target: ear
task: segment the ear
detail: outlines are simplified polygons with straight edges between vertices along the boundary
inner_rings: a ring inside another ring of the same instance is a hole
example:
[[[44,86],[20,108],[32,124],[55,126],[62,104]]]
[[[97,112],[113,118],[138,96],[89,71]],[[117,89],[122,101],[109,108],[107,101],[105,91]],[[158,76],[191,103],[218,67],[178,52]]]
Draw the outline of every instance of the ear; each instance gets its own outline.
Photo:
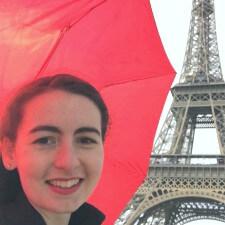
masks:
[[[14,144],[11,140],[8,139],[10,138],[3,138],[3,140],[1,142],[1,154],[4,167],[8,170],[14,170],[16,167],[15,159]]]

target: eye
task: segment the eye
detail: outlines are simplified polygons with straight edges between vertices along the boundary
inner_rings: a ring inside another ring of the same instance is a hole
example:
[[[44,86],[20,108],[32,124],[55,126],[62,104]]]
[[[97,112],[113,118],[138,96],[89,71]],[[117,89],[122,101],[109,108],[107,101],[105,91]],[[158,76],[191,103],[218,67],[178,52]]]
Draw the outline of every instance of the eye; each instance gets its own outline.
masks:
[[[80,137],[79,136],[76,140],[76,142],[82,145],[88,145],[86,146],[97,144],[98,142],[95,138],[84,136]]]
[[[32,144],[36,144],[38,145],[45,146],[56,145],[57,143],[57,139],[55,137],[49,136],[45,136],[47,137],[43,137],[39,138],[32,142]]]

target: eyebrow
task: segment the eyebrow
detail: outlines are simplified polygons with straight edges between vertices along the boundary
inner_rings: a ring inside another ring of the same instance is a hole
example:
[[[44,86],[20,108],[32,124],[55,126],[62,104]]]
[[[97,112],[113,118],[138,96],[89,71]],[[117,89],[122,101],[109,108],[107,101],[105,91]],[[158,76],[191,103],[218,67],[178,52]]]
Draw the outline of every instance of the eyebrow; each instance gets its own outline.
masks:
[[[100,136],[101,136],[101,134],[99,130],[93,127],[80,127],[82,128],[78,128],[74,133],[75,134],[86,132],[91,132],[95,133]]]
[[[29,133],[34,133],[40,131],[48,131],[61,134],[62,133],[60,129],[54,126],[48,125],[39,125],[41,126],[37,126],[30,130]]]
[[[29,133],[34,133],[40,131],[48,131],[60,134],[63,132],[57,127],[49,125],[39,125],[41,126],[37,126],[30,130]],[[95,133],[100,136],[101,136],[101,134],[99,130],[93,127],[81,127],[76,130],[75,130],[74,134],[77,134],[87,132],[91,132]]]

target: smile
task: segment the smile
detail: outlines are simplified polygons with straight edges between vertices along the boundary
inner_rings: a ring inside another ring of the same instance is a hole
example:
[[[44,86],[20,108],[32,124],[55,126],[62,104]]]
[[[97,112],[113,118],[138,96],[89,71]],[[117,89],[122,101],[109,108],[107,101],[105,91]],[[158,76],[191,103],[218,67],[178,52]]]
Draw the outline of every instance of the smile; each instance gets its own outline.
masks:
[[[54,179],[56,180],[51,180],[47,181],[47,183],[56,187],[63,188],[70,188],[76,185],[80,182],[80,179],[75,179],[65,180],[59,179],[61,180]]]
[[[70,178],[72,179],[56,178],[58,179],[47,180],[46,182],[48,185],[51,191],[53,191],[55,193],[62,195],[69,195],[74,193],[78,191],[82,183],[83,179],[81,178]]]

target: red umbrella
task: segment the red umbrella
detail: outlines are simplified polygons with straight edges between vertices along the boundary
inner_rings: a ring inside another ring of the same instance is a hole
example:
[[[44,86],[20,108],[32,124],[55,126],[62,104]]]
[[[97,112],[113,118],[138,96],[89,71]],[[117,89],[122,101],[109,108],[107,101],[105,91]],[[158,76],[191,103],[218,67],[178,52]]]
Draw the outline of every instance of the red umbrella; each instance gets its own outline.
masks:
[[[111,225],[115,221],[146,175],[154,136],[164,101],[172,82],[175,72],[170,64],[162,46],[148,0],[47,0],[1,0],[0,7],[0,81],[1,99],[15,86],[27,80],[46,75],[58,73],[69,73],[77,75],[90,82],[102,93],[110,112],[110,126],[105,145],[105,164],[102,178],[94,194],[89,200],[106,214],[106,220],[104,225]]]

